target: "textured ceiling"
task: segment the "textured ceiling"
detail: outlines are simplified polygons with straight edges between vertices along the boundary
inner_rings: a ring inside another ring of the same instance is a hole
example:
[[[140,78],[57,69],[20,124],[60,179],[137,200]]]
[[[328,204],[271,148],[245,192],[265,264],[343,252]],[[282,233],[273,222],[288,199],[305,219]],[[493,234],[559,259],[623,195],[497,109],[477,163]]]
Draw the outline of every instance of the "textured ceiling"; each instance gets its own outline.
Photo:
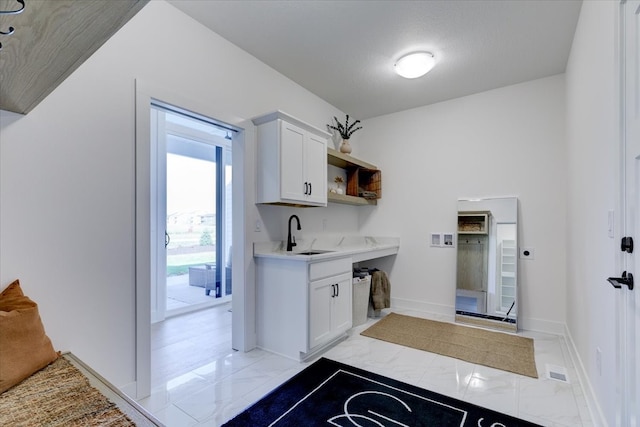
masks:
[[[169,0],[172,4],[236,45],[343,111],[357,118],[364,119],[459,97],[508,85],[562,73],[565,69],[582,1],[567,0],[433,1],[249,1]],[[426,50],[434,53],[437,65],[429,74],[417,79],[407,80],[396,75],[393,70],[394,61],[401,55],[415,50]]]

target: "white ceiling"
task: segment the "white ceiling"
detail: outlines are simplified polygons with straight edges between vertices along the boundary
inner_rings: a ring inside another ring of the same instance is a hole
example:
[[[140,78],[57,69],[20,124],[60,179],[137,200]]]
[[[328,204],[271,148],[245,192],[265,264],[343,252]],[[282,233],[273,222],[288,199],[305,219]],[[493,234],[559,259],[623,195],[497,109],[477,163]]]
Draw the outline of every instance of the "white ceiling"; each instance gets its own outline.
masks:
[[[214,1],[196,0],[168,0],[175,6],[223,37],[346,113],[360,120],[425,105],[564,72],[581,6],[580,0],[538,0],[358,1],[301,0],[297,1],[267,0]],[[417,50],[433,52],[437,62],[435,68],[425,76],[411,80],[403,79],[394,73],[393,64],[400,55]]]

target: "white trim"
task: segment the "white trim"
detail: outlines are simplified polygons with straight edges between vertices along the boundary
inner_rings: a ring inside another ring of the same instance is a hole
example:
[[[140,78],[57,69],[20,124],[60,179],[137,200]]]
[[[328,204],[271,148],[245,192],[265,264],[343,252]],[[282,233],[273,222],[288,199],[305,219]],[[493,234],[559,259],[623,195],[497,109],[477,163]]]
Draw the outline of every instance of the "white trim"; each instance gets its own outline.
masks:
[[[640,7],[638,2],[622,0],[619,3],[615,29],[617,47],[614,52],[618,68],[615,77],[618,89],[616,99],[618,108],[614,109],[618,124],[619,154],[619,185],[620,227],[616,237],[618,241],[624,236],[638,237],[637,203],[638,173],[640,169],[637,156],[632,163],[630,157],[638,153],[631,151],[633,137],[630,131],[635,125],[637,119],[631,119],[631,114],[628,110],[630,91],[638,92],[635,76],[627,76],[630,65],[635,67],[638,55],[635,49],[635,28],[628,28],[627,13],[638,14]],[[616,422],[621,425],[638,425],[640,415],[639,400],[640,387],[637,382],[640,375],[637,365],[640,349],[636,344],[638,330],[640,323],[637,313],[636,293],[627,289],[618,289],[616,293]],[[632,255],[616,250],[616,262],[617,272],[626,271],[637,273],[638,261],[637,251]],[[627,52],[633,52],[628,59]]]
[[[395,309],[415,311],[426,314],[430,318],[451,322],[455,321],[455,306],[435,304],[423,301],[418,301],[407,299],[397,298],[391,297],[391,306]],[[561,322],[530,318],[525,318],[518,316],[518,330],[524,330],[544,333],[561,336],[565,334],[566,327],[565,323]]]
[[[151,322],[155,323],[164,320],[166,316],[166,300],[167,296],[166,279],[166,273],[159,275],[159,271],[166,271],[166,251],[158,245],[160,229],[165,229],[166,225],[166,166],[160,167],[166,160],[166,131],[160,131],[165,125],[165,114],[159,114],[160,110],[150,107],[151,123],[150,141],[156,141],[150,144],[150,158],[152,159],[150,167],[151,176],[150,185],[150,206],[155,208],[156,214],[151,220],[150,227],[151,231],[150,244],[152,252],[151,259],[151,283],[155,283],[155,286],[151,286],[150,294],[151,298]],[[163,286],[158,285],[161,276]]]
[[[136,399],[150,395],[151,374],[150,370],[151,312],[150,302],[151,270],[150,250],[151,240],[151,226],[150,221],[151,205],[150,182],[151,178],[150,163],[150,111],[152,99],[183,108],[193,112],[220,120],[238,129],[238,134],[234,136],[233,157],[233,215],[246,221],[233,221],[233,256],[232,341],[233,348],[243,351],[247,351],[255,347],[255,283],[253,279],[253,262],[252,245],[247,243],[246,235],[247,220],[245,206],[254,197],[255,188],[248,189],[244,172],[253,165],[246,163],[247,154],[244,128],[248,127],[253,137],[255,133],[250,121],[242,121],[226,112],[212,107],[211,103],[204,103],[173,92],[165,88],[136,79],[135,84],[136,137],[135,146],[136,163],[135,168],[135,258],[136,308],[136,352],[135,359]]]
[[[550,334],[563,336],[566,328],[566,324],[562,322],[552,321],[540,319],[531,318],[527,317],[522,317],[520,314],[518,317],[518,326],[519,330],[523,330],[530,331],[546,333]]]
[[[132,396],[132,397],[137,395],[137,383],[138,382],[134,381],[118,387],[119,390],[123,393],[128,396]]]
[[[151,374],[150,370],[151,348],[151,235],[150,217],[151,213],[151,192],[149,184],[151,177],[151,164],[149,160],[151,155],[150,114],[151,97],[148,90],[143,90],[143,86],[136,79],[135,86],[135,156],[136,160],[135,169],[135,231],[134,236],[135,258],[135,284],[136,306],[135,317],[136,321],[135,364],[136,398],[146,397],[150,394],[151,386]],[[138,159],[148,159],[144,163]]]
[[[419,301],[407,299],[391,297],[391,308],[396,309],[414,311],[426,314],[430,318],[444,321],[453,322],[455,321],[455,306],[436,304],[424,301]]]
[[[592,422],[594,426],[608,426],[601,408],[599,404],[583,363],[574,342],[569,329],[565,324],[564,335],[566,340],[569,356],[571,359],[577,375],[577,379],[583,391]]]
[[[255,264],[253,257],[253,245],[247,231],[252,229],[253,215],[249,215],[249,206],[253,206],[255,202],[256,188],[255,172],[256,168],[255,158],[252,154],[256,151],[249,148],[256,146],[256,135],[255,128],[249,119],[236,124],[245,130],[234,137],[233,162],[232,174],[233,190],[232,210],[234,218],[243,218],[243,221],[233,221],[232,226],[233,231],[232,266],[233,288],[232,321],[232,348],[239,351],[248,352],[256,347],[256,305]]]

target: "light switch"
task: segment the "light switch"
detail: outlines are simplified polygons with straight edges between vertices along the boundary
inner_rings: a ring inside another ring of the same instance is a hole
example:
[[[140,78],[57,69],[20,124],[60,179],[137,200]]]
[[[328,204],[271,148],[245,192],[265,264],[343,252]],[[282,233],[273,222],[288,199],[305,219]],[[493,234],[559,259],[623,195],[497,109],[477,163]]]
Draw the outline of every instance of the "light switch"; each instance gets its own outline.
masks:
[[[608,214],[608,237],[610,238],[614,238],[615,226],[615,218],[614,211],[609,209]]]

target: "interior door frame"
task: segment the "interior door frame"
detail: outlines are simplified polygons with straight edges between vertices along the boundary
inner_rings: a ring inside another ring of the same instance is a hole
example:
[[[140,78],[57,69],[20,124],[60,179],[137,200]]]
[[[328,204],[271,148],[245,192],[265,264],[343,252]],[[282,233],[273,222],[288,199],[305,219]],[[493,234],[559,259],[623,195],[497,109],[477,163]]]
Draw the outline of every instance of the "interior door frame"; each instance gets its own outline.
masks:
[[[150,185],[151,207],[152,215],[155,207],[156,215],[151,218],[151,279],[151,324],[164,320],[166,316],[166,299],[167,295],[166,284],[166,279],[162,280],[166,286],[157,286],[160,279],[160,271],[166,270],[166,251],[162,251],[158,246],[158,242],[163,224],[166,220],[166,208],[161,207],[166,204],[166,168],[159,167],[162,161],[161,156],[166,155],[166,132],[158,130],[165,128],[165,117],[154,112],[153,107],[149,110],[154,116],[151,120],[151,141],[156,141],[156,144],[150,143],[151,158],[156,160],[151,162],[151,176],[156,178],[155,182],[151,180]],[[164,194],[164,200],[160,199]]]
[[[136,78],[135,83],[135,255],[135,296],[136,318],[135,367],[135,398],[139,399],[151,395],[151,283],[152,277],[151,246],[157,228],[153,228],[150,219],[154,201],[151,189],[152,170],[151,159],[151,105],[154,100],[208,117],[214,117],[226,126],[237,129],[233,142],[232,177],[234,185],[232,200],[233,217],[244,219],[233,223],[232,275],[234,289],[232,301],[232,348],[241,351],[247,351],[255,347],[255,303],[250,296],[255,294],[255,286],[253,278],[250,245],[246,244],[248,225],[246,211],[248,200],[255,192],[248,188],[244,173],[252,159],[247,144],[255,134],[253,129],[248,121],[239,122],[238,117],[214,108],[210,103],[203,103],[142,80]],[[248,129],[250,136],[246,142]]]

